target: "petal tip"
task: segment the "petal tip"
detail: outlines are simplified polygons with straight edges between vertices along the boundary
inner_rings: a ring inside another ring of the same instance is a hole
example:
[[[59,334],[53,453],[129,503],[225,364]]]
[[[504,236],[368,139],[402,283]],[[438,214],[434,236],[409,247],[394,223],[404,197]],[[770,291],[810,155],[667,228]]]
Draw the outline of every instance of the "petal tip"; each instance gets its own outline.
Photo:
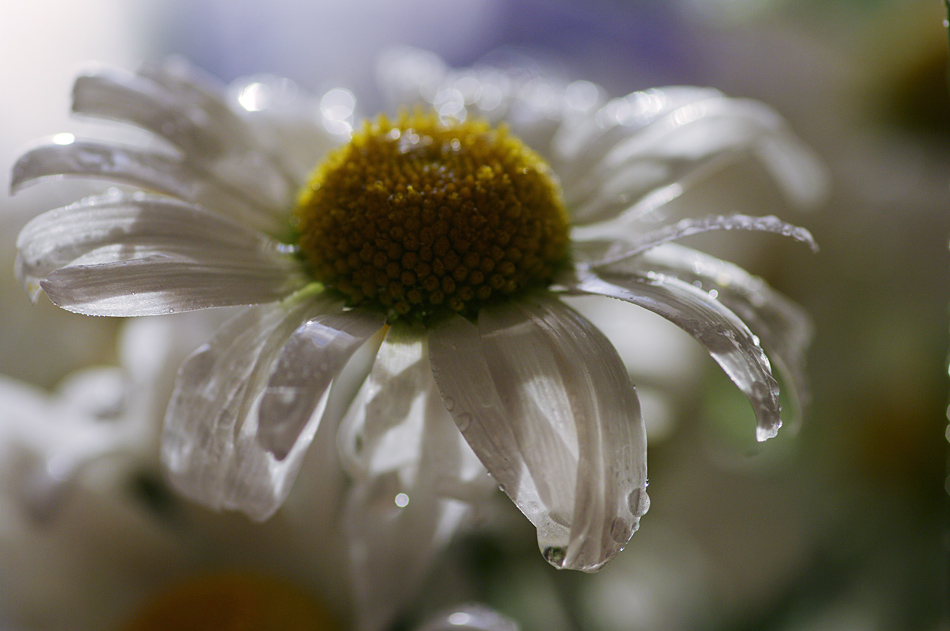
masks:
[[[761,443],[777,436],[778,432],[782,425],[782,421],[779,421],[774,424],[767,426],[758,426],[756,429],[756,440]]]

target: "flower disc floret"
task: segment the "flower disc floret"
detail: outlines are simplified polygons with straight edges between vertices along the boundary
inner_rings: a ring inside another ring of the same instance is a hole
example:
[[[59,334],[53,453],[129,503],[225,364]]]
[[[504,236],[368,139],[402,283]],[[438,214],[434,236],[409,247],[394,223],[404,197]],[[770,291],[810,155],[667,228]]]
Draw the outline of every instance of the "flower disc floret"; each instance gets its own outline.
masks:
[[[433,113],[401,113],[394,122],[384,115],[365,123],[349,142],[329,154],[300,193],[294,217],[299,247],[317,280],[343,293],[351,303],[378,306],[394,316],[421,317],[447,310],[474,316],[481,304],[549,282],[557,267],[567,259],[568,225],[559,187],[547,163],[502,127],[494,128],[484,121],[443,121]]]

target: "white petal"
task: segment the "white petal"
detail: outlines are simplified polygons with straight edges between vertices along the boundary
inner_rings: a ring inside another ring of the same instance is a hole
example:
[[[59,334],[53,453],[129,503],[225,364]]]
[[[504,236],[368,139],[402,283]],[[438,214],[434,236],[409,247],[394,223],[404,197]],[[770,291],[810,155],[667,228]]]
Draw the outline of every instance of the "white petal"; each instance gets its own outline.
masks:
[[[290,206],[299,184],[282,171],[272,156],[260,151],[244,121],[228,108],[222,96],[196,87],[185,79],[157,81],[162,76],[160,71],[154,77],[108,72],[78,77],[73,89],[73,110],[78,113],[129,123],[156,134],[181,150],[186,161],[197,163],[246,197],[275,212],[281,212]]]
[[[229,96],[233,107],[247,123],[258,146],[275,160],[296,182],[305,182],[325,153],[332,148],[348,140],[354,125],[356,98],[350,91],[340,88],[331,89],[318,99],[305,93],[291,80],[270,75],[257,75],[232,83],[229,87]]]
[[[223,326],[210,343],[197,350],[183,365],[166,414],[162,448],[163,461],[176,488],[185,495],[215,508],[240,509],[256,520],[266,519],[280,506],[288,494],[308,447],[321,425],[329,432],[335,431],[334,423],[326,425],[319,412],[324,395],[317,402],[318,412],[311,415],[304,426],[295,428],[296,438],[293,444],[281,459],[261,444],[259,419],[261,399],[289,337],[310,318],[319,316],[327,310],[338,311],[337,301],[319,297],[284,304],[274,304],[250,308]],[[343,369],[345,361],[337,361],[331,380]]]
[[[197,104],[189,103],[151,80],[143,77],[114,71],[104,71],[97,74],[78,77],[73,87],[73,112],[129,123],[152,132],[161,137],[196,159],[215,159],[228,150],[228,135],[219,127],[221,120],[207,115]]]
[[[541,296],[481,310],[477,326],[458,316],[433,327],[430,337],[432,370],[447,407],[476,454],[505,491],[537,528],[539,544],[546,558],[555,566],[593,571],[618,553],[636,530],[647,507],[645,435],[636,394],[619,357],[605,337],[577,313],[551,297]]]
[[[14,194],[28,185],[47,178],[70,176],[103,179],[122,184],[126,184],[173,196],[182,200],[205,206],[227,217],[273,234],[284,228],[274,213],[221,183],[215,181],[214,176],[172,156],[147,150],[85,141],[77,141],[64,145],[56,144],[39,147],[21,156],[13,168],[11,190]]]
[[[471,516],[473,502],[482,501],[498,491],[455,426],[438,393],[428,361],[425,329],[398,323],[389,329],[371,372],[340,429],[340,450],[345,464],[356,479],[347,504],[345,526],[349,542],[361,629],[384,628],[389,617],[414,593],[434,557]]]
[[[770,108],[755,101],[727,98],[715,90],[680,87],[639,92],[610,102],[598,112],[566,122],[555,141],[561,159],[573,167],[561,177],[576,223],[607,220],[620,214],[639,215],[645,209],[644,199],[654,192],[676,184],[689,185],[744,155],[754,155],[760,159],[792,202],[804,206],[814,205],[826,195],[827,179],[818,161],[788,130],[783,120]]]
[[[134,440],[133,419],[124,418],[128,408],[129,383],[120,368],[96,368],[74,372],[67,376],[54,395],[0,376],[0,453],[3,457],[0,469],[7,485],[6,493],[19,502],[33,520],[47,523],[57,516],[84,470],[100,458],[128,449]]]
[[[358,629],[376,630],[389,628],[394,617],[419,590],[436,555],[450,542],[452,537],[472,517],[472,507],[464,502],[440,497],[432,486],[437,481],[431,476],[403,493],[396,472],[354,483],[345,507],[344,526],[347,535]]]
[[[797,422],[809,399],[805,365],[805,352],[810,343],[813,332],[812,321],[800,307],[772,289],[761,278],[753,276],[737,266],[695,250],[674,244],[667,244],[647,251],[641,256],[621,264],[621,270],[645,272],[649,270],[659,273],[672,275],[709,293],[737,315],[760,341],[761,346],[786,380],[785,387],[790,393]]]
[[[380,349],[370,374],[359,393],[340,429],[339,444],[343,462],[355,478],[364,479],[398,471],[403,484],[408,488],[419,476],[434,475],[439,479],[440,494],[464,499],[478,494],[485,482],[483,469],[452,422],[432,377],[427,350],[425,329],[419,326],[397,325],[390,328]]]
[[[94,315],[151,315],[206,307],[267,302],[284,297],[307,282],[299,263],[284,247],[257,232],[244,228],[212,213],[167,198],[140,196],[131,197],[111,196],[93,199],[42,214],[25,225],[18,238],[17,276],[34,298],[41,285],[55,303],[71,310]]]
[[[284,459],[293,447],[316,409],[325,400],[331,384],[355,352],[384,325],[384,317],[380,314],[357,311],[336,311],[318,315],[307,321],[295,330],[281,350],[264,391],[260,406],[258,438],[262,446],[280,460]]]
[[[717,230],[742,230],[768,232],[781,235],[806,244],[814,251],[818,251],[818,245],[808,230],[785,222],[773,216],[760,217],[736,214],[711,216],[697,219],[685,219],[641,233],[617,225],[613,222],[592,226],[590,232],[583,228],[575,229],[573,234],[576,259],[588,266],[600,266],[628,259],[659,245],[699,233]],[[617,238],[617,235],[633,234],[633,238]],[[583,240],[590,234],[596,236],[588,241]]]
[[[507,125],[516,136],[547,159],[552,158],[551,140],[563,119],[575,113],[578,99],[571,99],[579,86],[558,79],[544,67],[551,64],[535,59],[525,59],[523,55],[498,51],[487,62],[468,69],[451,70],[436,56],[424,51],[405,48],[388,52],[382,59],[377,73],[384,91],[395,105],[426,103],[445,118],[463,119],[468,115]],[[599,88],[587,83],[594,93],[594,99],[599,99]]]
[[[760,441],[773,437],[781,426],[778,384],[772,375],[769,362],[757,339],[739,317],[704,291],[675,277],[658,274],[616,273],[602,272],[600,277],[590,274],[584,276],[571,286],[571,290],[589,294],[597,294],[623,300],[655,312],[677,325],[702,343],[736,385],[750,399],[757,421],[757,437]]]

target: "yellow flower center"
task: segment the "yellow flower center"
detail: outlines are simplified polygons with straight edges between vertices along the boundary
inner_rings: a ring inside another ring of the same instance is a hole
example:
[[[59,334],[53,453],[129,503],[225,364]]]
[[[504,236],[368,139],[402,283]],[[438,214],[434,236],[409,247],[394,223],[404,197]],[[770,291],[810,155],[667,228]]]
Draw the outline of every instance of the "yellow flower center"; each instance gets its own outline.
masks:
[[[121,627],[121,631],[332,631],[337,628],[324,608],[309,595],[295,587],[275,579],[240,573],[227,573],[199,577],[174,586],[146,603],[127,624]]]
[[[394,123],[383,115],[368,123],[347,143],[329,154],[300,193],[294,217],[300,251],[307,259],[317,280],[343,293],[353,305],[364,303],[386,309],[392,317],[424,317],[447,309],[472,316],[486,302],[547,283],[567,255],[568,225],[558,186],[546,162],[503,128],[493,128],[485,121],[443,122],[433,113],[402,113]]]

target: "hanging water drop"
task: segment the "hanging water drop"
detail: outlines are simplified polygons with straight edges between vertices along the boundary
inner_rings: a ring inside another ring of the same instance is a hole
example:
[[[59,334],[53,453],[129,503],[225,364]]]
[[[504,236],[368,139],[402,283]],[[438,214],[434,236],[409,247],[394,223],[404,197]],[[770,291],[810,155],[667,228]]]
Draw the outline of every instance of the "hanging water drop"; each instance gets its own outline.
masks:
[[[553,547],[548,547],[543,550],[543,556],[550,564],[559,569],[562,568],[566,557],[566,548],[551,546]]]

